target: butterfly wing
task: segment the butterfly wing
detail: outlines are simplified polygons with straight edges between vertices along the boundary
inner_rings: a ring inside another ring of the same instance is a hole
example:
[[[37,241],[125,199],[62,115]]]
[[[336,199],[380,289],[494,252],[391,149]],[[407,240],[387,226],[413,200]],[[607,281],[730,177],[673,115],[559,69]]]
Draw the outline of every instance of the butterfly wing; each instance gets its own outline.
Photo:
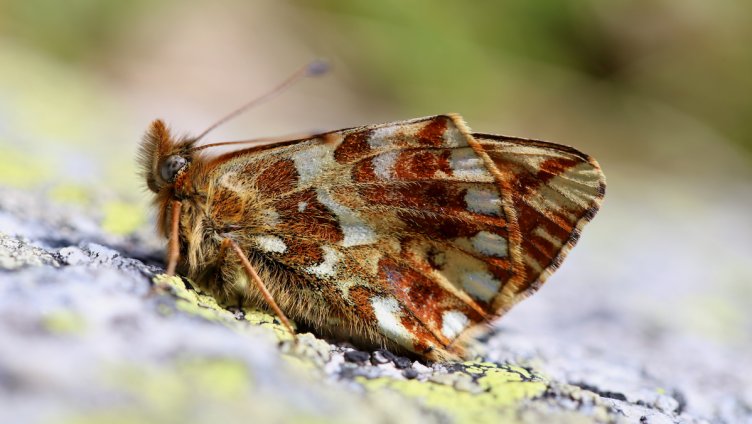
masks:
[[[473,134],[500,174],[499,180],[504,196],[505,209],[512,219],[510,240],[512,256],[519,269],[514,280],[508,283],[494,301],[494,308],[500,313],[509,309],[514,303],[536,291],[558,267],[579,238],[582,227],[593,218],[599,209],[606,187],[605,178],[597,162],[588,156],[570,147],[540,141],[485,134]]]
[[[254,216],[240,214],[236,221],[244,224],[248,247],[264,256],[324,300],[334,312],[330,317],[349,322],[352,330],[364,331],[372,341],[442,359],[462,352],[456,342],[462,333],[508,310],[517,301],[538,288],[576,241],[581,226],[594,215],[603,192],[603,177],[595,161],[572,149],[547,143],[487,135],[471,135],[459,116],[447,115],[339,131],[297,143],[236,153],[220,160],[215,175],[235,175],[256,193]],[[299,314],[316,327],[330,326],[320,317],[312,319],[320,305]]]

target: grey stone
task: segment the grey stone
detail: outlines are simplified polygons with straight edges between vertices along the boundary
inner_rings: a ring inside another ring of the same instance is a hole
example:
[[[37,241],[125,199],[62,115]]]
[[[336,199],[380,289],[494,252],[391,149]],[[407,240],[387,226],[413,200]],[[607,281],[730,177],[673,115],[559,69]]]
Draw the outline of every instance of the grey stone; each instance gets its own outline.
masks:
[[[481,396],[485,390],[462,364],[425,364],[384,351],[358,352],[307,334],[299,334],[298,343],[278,343],[269,329],[247,324],[249,314],[243,309],[213,313],[210,308],[193,307],[178,291],[154,292],[151,278],[160,273],[161,243],[146,230],[127,238],[102,232],[93,211],[53,205],[43,196],[0,188],[0,325],[0,422],[44,423],[51,418],[104,422],[118,414],[137,413],[130,421],[220,422],[283,421],[301,417],[349,422],[451,422],[455,419],[396,390],[372,391],[362,380],[451,388],[464,395]],[[598,300],[564,290],[556,295],[571,307],[552,323],[546,310],[563,307],[529,301],[513,311],[479,347],[480,359],[497,364],[516,364],[546,376],[546,392],[512,407],[522,422],[554,421],[563,416],[594,422],[749,422],[752,417],[751,365],[743,345],[737,349],[693,338],[657,325],[634,324],[621,305],[596,305]],[[520,370],[520,380],[540,378]]]

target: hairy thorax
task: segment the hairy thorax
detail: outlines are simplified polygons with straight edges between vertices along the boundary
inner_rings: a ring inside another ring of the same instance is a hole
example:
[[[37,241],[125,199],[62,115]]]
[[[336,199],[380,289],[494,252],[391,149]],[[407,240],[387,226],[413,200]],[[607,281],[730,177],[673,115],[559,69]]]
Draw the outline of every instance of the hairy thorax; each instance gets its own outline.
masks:
[[[246,285],[245,276],[241,271],[240,265],[230,251],[223,251],[222,241],[229,238],[248,250],[250,238],[269,230],[268,213],[258,198],[257,191],[234,172],[224,172],[213,179],[210,173],[202,182],[188,185],[184,190],[191,190],[190,196],[185,196],[180,216],[180,239],[181,261],[178,268],[187,275],[201,287],[224,299],[231,297],[238,291],[248,291],[234,285]],[[231,283],[235,277],[243,280],[236,283]],[[200,187],[200,191],[193,188]]]

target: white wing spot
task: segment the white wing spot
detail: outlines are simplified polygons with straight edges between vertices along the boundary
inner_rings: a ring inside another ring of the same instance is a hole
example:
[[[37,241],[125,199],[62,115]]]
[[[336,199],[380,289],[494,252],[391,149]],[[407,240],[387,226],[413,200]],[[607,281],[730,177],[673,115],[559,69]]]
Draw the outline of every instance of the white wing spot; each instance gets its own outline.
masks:
[[[452,340],[458,336],[469,324],[469,320],[467,316],[461,312],[454,310],[446,311],[442,314],[442,327],[441,332],[446,338]]]
[[[398,155],[397,151],[391,150],[393,151],[388,151],[377,156],[372,159],[372,163],[374,168],[375,175],[382,179],[391,179],[394,166]]]
[[[469,188],[466,193],[464,199],[468,209],[472,212],[494,216],[502,216],[501,209],[501,200],[497,191],[483,188]]]
[[[297,208],[300,213],[304,212],[307,207],[308,203],[309,202],[303,201],[302,201],[298,203],[298,208]]]
[[[452,148],[468,146],[467,136],[460,131],[456,126],[450,125],[446,130],[443,135],[444,143],[446,147],[452,147]]]
[[[506,257],[508,254],[508,249],[507,240],[502,236],[486,231],[481,231],[471,238],[471,242],[474,250],[486,256],[497,257]]]
[[[347,247],[371,244],[375,243],[377,239],[376,233],[351,209],[335,201],[327,190],[320,188],[317,191],[317,199],[335,214],[339,221],[344,237],[341,243],[342,247]]]
[[[399,130],[399,126],[391,125],[385,127],[377,128],[373,131],[368,140],[369,147],[372,149],[376,149],[390,145],[394,136]]]
[[[219,186],[226,188],[235,192],[241,192],[246,191],[242,184],[238,182],[237,173],[230,171],[221,176],[218,183]]]
[[[412,342],[412,337],[410,333],[402,324],[400,320],[401,310],[399,304],[395,298],[387,297],[373,297],[371,300],[371,305],[374,311],[379,327],[387,337],[397,341],[400,341],[402,345],[410,346]]]
[[[258,236],[254,237],[254,241],[256,242],[260,249],[266,252],[280,253],[284,253],[287,249],[287,247],[283,240],[279,237],[271,235],[267,236]]]
[[[279,222],[279,214],[275,209],[268,208],[261,211],[262,221],[263,219],[264,224],[270,227],[275,227]]]
[[[463,273],[460,279],[463,287],[470,295],[476,299],[487,302],[493,299],[498,292],[501,286],[501,282],[497,280],[489,273],[485,271],[476,271]]]
[[[482,159],[477,155],[473,149],[469,148],[463,148],[453,149],[451,153],[449,163],[455,177],[463,180],[482,181],[493,181],[493,177],[486,169]]]
[[[350,280],[338,280],[336,283],[337,288],[340,290],[344,299],[349,299],[349,292],[350,288],[357,285],[358,283],[357,281],[353,279],[348,279]]]
[[[312,182],[317,177],[326,169],[330,169],[335,162],[333,156],[334,144],[318,144],[320,145],[305,146],[300,150],[296,152],[292,155],[296,170],[299,176],[299,183],[304,184]]]
[[[341,253],[329,246],[323,246],[322,248],[324,252],[324,258],[322,263],[317,265],[305,268],[305,271],[315,275],[320,278],[332,277],[336,275],[337,266],[340,261],[342,256]]]

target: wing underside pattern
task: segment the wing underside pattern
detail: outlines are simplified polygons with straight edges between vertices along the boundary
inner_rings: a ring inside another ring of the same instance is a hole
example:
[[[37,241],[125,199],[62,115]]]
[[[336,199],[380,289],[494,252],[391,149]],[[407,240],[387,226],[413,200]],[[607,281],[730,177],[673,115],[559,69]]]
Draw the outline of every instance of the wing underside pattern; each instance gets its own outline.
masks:
[[[406,349],[418,353],[453,351],[461,354],[457,341],[463,333],[508,310],[514,303],[538,289],[578,239],[581,227],[596,213],[606,185],[597,163],[574,149],[549,143],[483,134],[471,134],[459,116],[448,115],[339,131],[287,145],[236,153],[211,170],[215,182],[208,202],[226,191],[254,190],[255,198],[243,201],[243,212],[232,219],[245,226],[248,247],[317,290],[326,302],[346,305],[337,312],[343,320],[370,320],[373,332]]]

